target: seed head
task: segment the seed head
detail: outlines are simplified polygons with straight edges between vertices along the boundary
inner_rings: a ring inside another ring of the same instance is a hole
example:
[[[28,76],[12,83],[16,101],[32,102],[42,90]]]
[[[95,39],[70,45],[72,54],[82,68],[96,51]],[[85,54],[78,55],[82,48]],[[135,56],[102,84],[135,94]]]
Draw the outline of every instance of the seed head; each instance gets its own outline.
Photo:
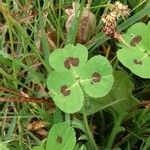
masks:
[[[117,1],[116,3],[115,1],[115,3],[111,5],[110,11],[104,16],[103,15],[101,19],[104,24],[103,31],[104,33],[105,31],[105,34],[115,39],[118,39],[118,41],[121,35],[117,30],[117,19],[122,16],[124,17],[129,15],[129,10],[130,10],[127,5],[123,5],[123,4]]]

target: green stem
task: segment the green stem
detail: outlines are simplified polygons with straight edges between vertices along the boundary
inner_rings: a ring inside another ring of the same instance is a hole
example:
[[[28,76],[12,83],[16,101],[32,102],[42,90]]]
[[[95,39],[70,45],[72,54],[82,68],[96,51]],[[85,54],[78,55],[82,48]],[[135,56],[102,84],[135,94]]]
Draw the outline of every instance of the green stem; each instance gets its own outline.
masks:
[[[114,126],[108,140],[106,147],[107,149],[111,149],[114,141],[116,137],[116,135],[120,132],[125,130],[123,129],[125,128],[121,127],[122,120],[124,119],[125,115],[126,114],[121,114],[123,115],[119,115],[119,116],[115,121]]]
[[[90,129],[88,124],[87,117],[84,113],[83,115],[83,119],[85,128],[86,129],[89,140],[90,144],[91,144],[91,148],[94,150],[98,150],[97,146],[94,140],[93,135]]]
[[[69,125],[70,123],[70,114],[66,113],[65,114],[65,123],[66,121]]]

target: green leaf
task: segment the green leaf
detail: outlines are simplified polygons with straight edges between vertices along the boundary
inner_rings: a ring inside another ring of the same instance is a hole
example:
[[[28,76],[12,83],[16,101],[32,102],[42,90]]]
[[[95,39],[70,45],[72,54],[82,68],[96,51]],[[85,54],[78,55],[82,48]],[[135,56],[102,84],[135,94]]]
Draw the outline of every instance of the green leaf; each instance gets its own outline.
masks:
[[[150,62],[150,56],[146,53],[143,52],[136,48],[127,48],[129,49],[124,48],[120,50],[119,50],[117,54],[118,59],[120,60],[122,64],[128,68],[135,74],[143,78],[150,78],[150,66],[149,68]]]
[[[117,56],[121,63],[128,68],[135,74],[143,78],[150,78],[150,66],[149,68],[150,60],[150,25],[150,21],[147,26],[143,23],[137,23],[131,27],[123,37],[124,41],[125,41],[126,45],[119,45],[123,48],[117,52]]]
[[[51,94],[56,105],[58,107],[62,110],[67,113],[72,113],[76,112],[80,110],[83,104],[84,99],[83,92],[78,82],[77,83],[72,72],[66,71],[61,72],[57,71],[54,71],[54,72],[50,74],[47,81],[47,85],[49,90],[52,94]]]
[[[10,149],[6,147],[8,146],[4,143],[0,142],[0,150],[8,150]]]
[[[84,102],[84,107],[82,108],[87,115],[90,115],[97,112],[97,111],[102,110],[106,108],[111,107],[116,113],[117,114],[121,114],[128,111],[137,105],[137,101],[132,95],[132,91],[134,87],[132,83],[130,81],[127,74],[124,73],[120,71],[118,71],[114,73],[114,83],[112,88],[110,92],[105,96],[104,97],[90,100],[90,99]]]
[[[54,69],[59,71],[70,70],[77,68],[80,68],[84,66],[87,60],[88,54],[87,48],[84,46],[80,44],[78,44],[75,46],[74,46],[70,44],[66,46],[62,49],[58,49],[56,50],[52,53],[51,54],[49,58],[49,60],[51,67],[55,68]]]
[[[54,124],[49,133],[47,142],[46,146],[46,150],[51,150],[49,149],[56,150],[73,150],[75,146],[76,140],[75,132],[73,128],[66,123],[57,123],[59,124]]]
[[[112,100],[110,101],[120,100],[120,102],[115,104],[115,105],[112,106],[112,107],[118,115],[119,113],[124,114],[122,113],[127,112],[135,107],[138,103],[138,101],[133,97],[132,92],[134,88],[134,87],[133,83],[129,80],[129,78],[127,74],[123,72],[118,71],[115,73],[115,77],[116,81],[115,80],[114,85],[110,93],[100,100],[105,100],[109,99],[109,101]]]
[[[45,150],[43,146],[36,146],[31,150]]]
[[[135,24],[128,29],[126,34],[123,34],[123,40],[128,44],[126,45],[122,43],[119,43],[122,48],[124,47],[127,48],[127,45],[134,47],[136,45],[141,46],[139,45],[143,45],[142,44],[143,39],[142,38],[144,35],[143,29],[147,28],[146,27],[146,24],[142,23],[137,23]]]
[[[100,97],[104,96],[111,90],[113,83],[114,79],[112,73],[112,68],[108,60],[104,57],[99,55],[100,56],[96,56],[90,59],[85,66],[81,71],[80,76],[80,82],[84,90],[89,96],[94,97]]]

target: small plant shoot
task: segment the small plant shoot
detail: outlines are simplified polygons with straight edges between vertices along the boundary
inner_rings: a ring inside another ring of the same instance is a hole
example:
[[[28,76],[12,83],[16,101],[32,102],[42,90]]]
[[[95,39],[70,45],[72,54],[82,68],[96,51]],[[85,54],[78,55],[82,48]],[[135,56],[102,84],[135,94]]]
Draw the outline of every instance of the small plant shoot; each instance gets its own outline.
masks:
[[[112,68],[108,60],[104,57],[99,55],[94,57],[89,60],[87,60],[88,56],[88,52],[85,46],[84,46],[80,44],[75,45],[77,46],[69,45],[65,46],[63,49],[59,49],[55,50],[50,56],[49,59],[50,65],[56,70],[48,76],[47,85],[52,97],[55,102],[56,106],[66,113],[74,113],[78,111],[82,108],[84,100],[85,93],[91,97],[96,97],[94,98],[105,96],[111,89],[114,81],[112,73]]]
[[[128,68],[135,74],[143,78],[150,78],[150,39],[150,21],[147,25],[143,23],[137,23],[128,29],[127,33],[123,35],[123,39],[125,44],[121,44],[121,49],[117,52],[117,56],[121,63]]]

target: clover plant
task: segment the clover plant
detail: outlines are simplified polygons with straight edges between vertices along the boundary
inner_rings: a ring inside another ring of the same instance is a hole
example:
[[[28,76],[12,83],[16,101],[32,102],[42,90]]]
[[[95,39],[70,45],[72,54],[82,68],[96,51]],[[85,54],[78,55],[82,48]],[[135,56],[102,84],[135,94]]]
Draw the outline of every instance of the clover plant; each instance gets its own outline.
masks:
[[[54,70],[53,72],[49,74],[47,81],[47,85],[49,90],[49,92],[55,102],[56,106],[66,113],[73,113],[77,112],[82,108],[85,97],[85,95],[96,98],[105,96],[111,89],[113,84],[114,79],[112,73],[112,67],[109,62],[106,58],[100,55],[94,57],[88,60],[88,51],[86,47],[80,44],[77,44],[76,46],[69,44],[62,49],[58,49],[56,50],[50,55],[49,60],[50,65]]]
[[[128,29],[127,33],[123,35],[123,39],[125,44],[121,44],[121,49],[117,52],[117,56],[121,63],[128,68],[135,74],[143,78],[150,78],[150,39],[150,21],[147,25],[143,23],[137,23],[132,26]]]

